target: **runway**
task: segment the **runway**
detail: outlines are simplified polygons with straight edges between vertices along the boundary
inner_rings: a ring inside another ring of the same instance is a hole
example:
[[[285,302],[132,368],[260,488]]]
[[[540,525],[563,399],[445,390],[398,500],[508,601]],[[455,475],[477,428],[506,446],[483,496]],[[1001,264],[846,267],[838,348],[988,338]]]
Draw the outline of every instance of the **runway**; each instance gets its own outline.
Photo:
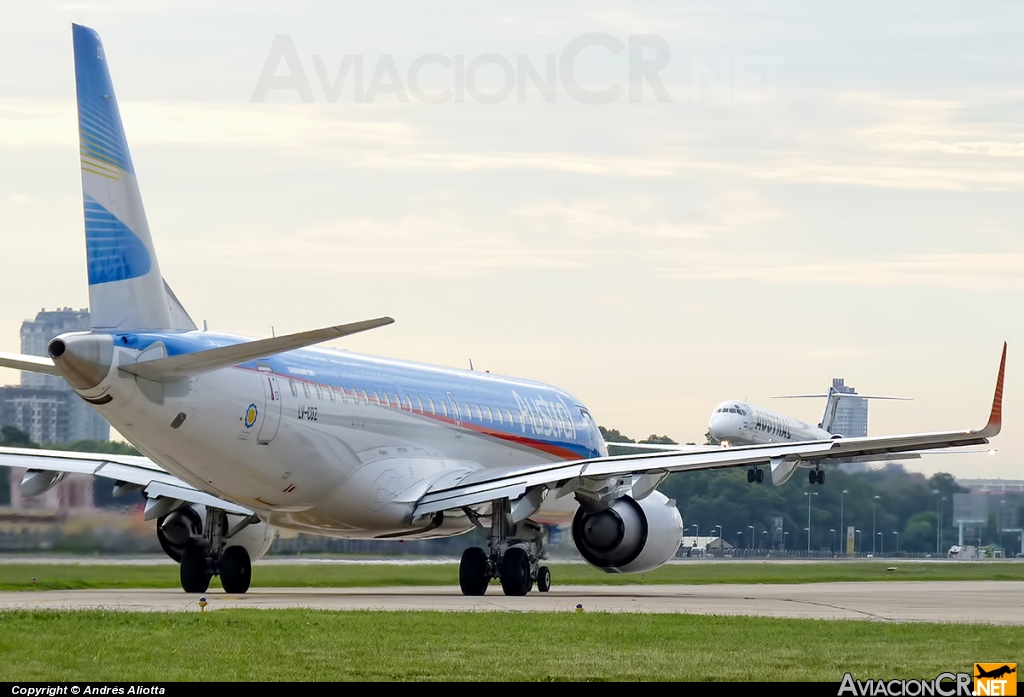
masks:
[[[1024,625],[1024,581],[902,581],[805,584],[707,585],[556,586],[548,593],[533,592],[524,597],[505,597],[497,585],[492,585],[484,597],[464,597],[457,587],[416,587],[320,589],[300,588],[254,589],[244,595],[229,595],[217,590],[205,594],[207,612],[234,608],[406,611],[417,610],[448,611],[575,612],[578,603],[584,612],[677,613],[711,615],[742,615],[786,618],[1010,624]],[[174,589],[121,590],[19,591],[0,593],[0,610],[29,609],[72,610],[87,609],[200,612],[199,596]]]

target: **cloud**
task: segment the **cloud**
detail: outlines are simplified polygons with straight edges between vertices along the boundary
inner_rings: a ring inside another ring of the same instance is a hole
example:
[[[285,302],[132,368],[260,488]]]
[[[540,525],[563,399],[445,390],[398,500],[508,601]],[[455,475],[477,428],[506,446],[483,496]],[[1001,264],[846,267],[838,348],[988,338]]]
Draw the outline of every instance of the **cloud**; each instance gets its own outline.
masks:
[[[746,280],[777,284],[812,283],[864,286],[926,286],[988,291],[1024,289],[1024,252],[1006,253],[907,255],[895,260],[808,259],[802,260],[764,258],[755,260],[731,256],[688,253],[686,261],[675,267],[663,266],[658,271],[663,277],[681,280]]]

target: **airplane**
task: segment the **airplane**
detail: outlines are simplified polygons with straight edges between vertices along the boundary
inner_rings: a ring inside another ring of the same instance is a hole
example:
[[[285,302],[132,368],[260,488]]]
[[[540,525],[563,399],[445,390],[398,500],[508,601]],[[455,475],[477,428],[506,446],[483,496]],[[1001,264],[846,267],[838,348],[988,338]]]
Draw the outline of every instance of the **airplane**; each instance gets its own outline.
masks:
[[[709,435],[723,446],[768,444],[775,442],[799,442],[840,438],[844,435],[837,432],[834,426],[840,400],[846,398],[908,401],[907,398],[855,394],[839,392],[833,385],[825,394],[788,395],[777,397],[784,399],[826,397],[826,406],[821,420],[816,427],[792,417],[742,401],[730,400],[716,406],[709,419]],[[873,457],[862,459],[850,459],[845,462],[862,462],[892,459],[915,459],[921,456],[916,453],[905,453],[889,457]],[[824,470],[816,464],[807,475],[810,484],[824,484]],[[762,483],[764,478],[763,470],[751,467],[748,471],[748,483]],[[781,477],[786,473],[782,470],[777,480],[773,469],[773,483],[779,486],[789,479]],[[787,475],[792,476],[792,469]]]
[[[739,400],[730,400],[719,404],[712,410],[707,433],[723,447],[791,442],[805,442],[842,438],[843,435],[834,431],[834,423],[840,398],[849,398],[910,401],[908,398],[842,393],[832,387],[824,394],[783,395],[775,398],[796,398],[823,397],[827,400],[821,423],[814,426],[789,416]],[[824,471],[821,462],[802,462],[796,468],[774,463],[771,468],[773,485],[780,486],[786,483],[799,468],[808,469],[809,484],[824,484]],[[835,458],[829,465],[919,459],[922,455],[916,451]],[[665,444],[642,444],[619,442],[607,442],[608,447],[684,452],[693,451],[697,447]],[[747,483],[764,483],[764,471],[758,467],[751,467],[747,473]],[[945,450],[944,453],[971,453],[995,451],[955,451]]]
[[[977,671],[978,674],[974,677],[987,678],[999,678],[1005,675],[1011,674],[1016,672],[1016,667],[1012,668],[1008,665],[1004,665],[991,671],[986,671],[978,666]]]
[[[488,548],[470,547],[462,554],[458,575],[462,594],[482,596],[494,578],[510,597],[550,589],[552,578],[545,564],[550,530],[536,521],[548,505],[576,501],[571,530],[575,546],[586,562],[611,574],[654,570],[676,555],[684,530],[678,508],[657,488],[670,473],[737,467],[793,467],[851,457],[986,443],[1001,430],[1005,343],[987,424],[981,429],[863,438],[835,439],[610,456],[591,411],[570,393],[545,383],[317,347],[320,343],[392,324],[393,318],[383,317],[259,340],[198,329],[163,277],[145,213],[102,43],[94,29],[72,26],[78,111],[91,329],[53,337],[44,356],[0,354],[0,366],[59,376],[143,453],[144,457],[0,448],[0,465],[28,468],[21,485],[23,495],[41,495],[69,473],[86,473],[112,481],[115,494],[143,493],[145,520],[154,520],[161,548],[178,563],[181,586],[186,593],[203,593],[216,575],[227,593],[245,593],[251,585],[252,563],[266,554],[277,528],[336,537],[409,540],[485,531]]]

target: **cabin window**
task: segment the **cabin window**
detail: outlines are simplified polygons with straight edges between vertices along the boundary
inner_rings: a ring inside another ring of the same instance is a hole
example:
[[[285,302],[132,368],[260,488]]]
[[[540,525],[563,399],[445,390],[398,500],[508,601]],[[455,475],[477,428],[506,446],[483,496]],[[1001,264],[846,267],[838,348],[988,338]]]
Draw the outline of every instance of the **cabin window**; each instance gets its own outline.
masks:
[[[493,418],[491,410],[489,406],[486,406],[482,409],[484,410],[484,414],[488,422],[493,422]]]
[[[472,405],[473,411],[475,417],[478,421],[482,421],[483,417],[479,405]]]
[[[412,412],[413,410],[413,404],[411,398],[406,394],[404,401],[405,407],[407,411]]]
[[[314,385],[318,398],[318,399],[322,400],[323,399],[323,395],[321,387],[318,383]]]
[[[439,400],[440,409],[442,416],[447,417],[448,415],[447,403],[443,400]]]
[[[376,391],[374,391],[373,396],[374,400],[378,406],[384,406],[387,402],[387,396],[385,392],[383,396],[383,401]]]
[[[495,408],[494,412],[497,418],[498,423],[503,425],[504,421],[501,409],[499,408]]]
[[[515,421],[512,413],[509,409],[505,409],[505,414],[507,421],[510,425],[514,425]]]
[[[463,407],[464,417],[467,420],[472,420],[472,414],[469,405],[464,403]]]
[[[422,414],[424,410],[423,404],[420,397],[417,396],[415,399],[416,409],[418,412]]]
[[[347,403],[347,395],[346,390],[343,386],[339,388],[340,391],[341,399],[343,403]]]
[[[395,409],[402,409],[401,401],[399,396],[396,392],[393,396],[393,405]]]
[[[436,415],[436,412],[434,403],[432,399],[428,398],[428,409],[430,414],[432,415]]]
[[[364,404],[369,404],[369,399],[365,389],[360,391],[360,395]]]
[[[297,397],[298,395],[297,388],[295,383],[293,380],[289,380],[289,384],[291,393],[292,393],[293,397]]]
[[[306,398],[310,398],[310,392],[308,383],[303,382],[303,391]]]
[[[336,397],[333,388],[329,386],[325,386],[325,388],[324,388],[327,392],[329,396],[331,402],[336,401]]]
[[[452,401],[452,412],[453,416],[456,421],[461,422],[462,416],[457,402]]]

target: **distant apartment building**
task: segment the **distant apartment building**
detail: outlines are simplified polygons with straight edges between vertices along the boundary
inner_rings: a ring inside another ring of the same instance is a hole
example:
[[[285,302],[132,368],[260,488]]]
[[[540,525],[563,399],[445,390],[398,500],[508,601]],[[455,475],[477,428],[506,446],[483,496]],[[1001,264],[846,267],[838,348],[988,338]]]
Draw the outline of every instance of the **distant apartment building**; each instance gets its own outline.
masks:
[[[23,371],[20,385],[0,387],[0,425],[14,425],[27,433],[35,443],[68,443],[86,439],[110,440],[110,426],[101,416],[71,390],[62,378],[58,377]],[[75,310],[64,308],[60,310],[39,312],[34,320],[26,320],[21,327],[21,353],[30,355],[45,356],[48,343],[54,337],[65,332],[89,330],[89,310]]]
[[[0,387],[0,426],[12,425],[26,432],[35,443],[70,443],[81,440],[110,440],[110,426],[101,416],[68,387],[63,378],[22,371],[20,385]],[[51,490],[40,496],[28,499],[21,496],[19,487],[24,470],[13,470],[10,481],[12,506],[16,509],[54,509],[62,511],[93,508],[93,477],[84,475],[69,475]],[[64,309],[39,312],[34,320],[26,320],[21,326],[21,350],[23,354],[45,356],[48,343],[54,337],[65,332],[89,330],[90,326],[89,310]]]

